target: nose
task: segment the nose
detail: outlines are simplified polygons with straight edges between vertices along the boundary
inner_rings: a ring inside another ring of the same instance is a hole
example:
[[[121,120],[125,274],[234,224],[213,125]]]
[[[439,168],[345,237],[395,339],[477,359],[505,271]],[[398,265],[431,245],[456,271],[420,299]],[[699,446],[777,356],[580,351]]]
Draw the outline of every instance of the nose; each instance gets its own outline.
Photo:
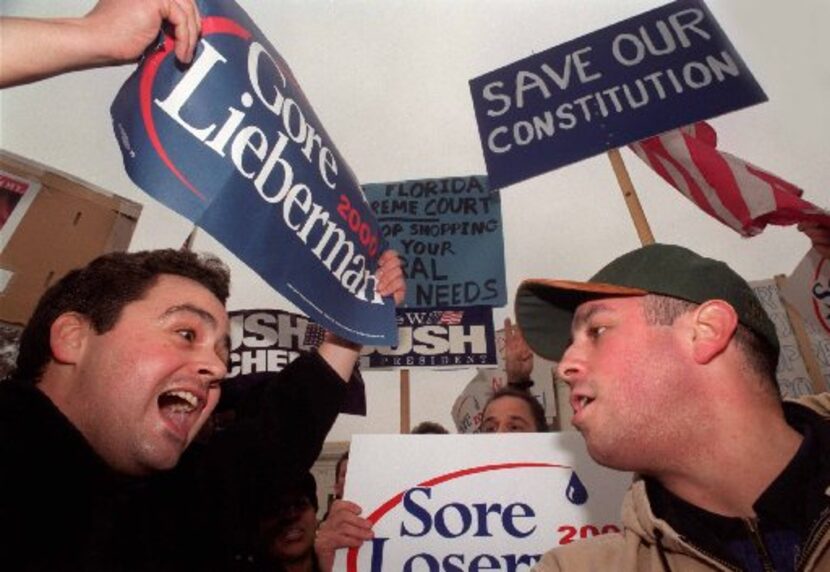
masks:
[[[585,363],[584,358],[580,353],[577,347],[572,343],[566,350],[558,364],[556,374],[558,377],[571,387],[585,372]]]
[[[211,381],[221,379],[225,377],[227,373],[227,362],[216,352],[214,348],[205,348],[200,358],[199,369],[199,375]]]

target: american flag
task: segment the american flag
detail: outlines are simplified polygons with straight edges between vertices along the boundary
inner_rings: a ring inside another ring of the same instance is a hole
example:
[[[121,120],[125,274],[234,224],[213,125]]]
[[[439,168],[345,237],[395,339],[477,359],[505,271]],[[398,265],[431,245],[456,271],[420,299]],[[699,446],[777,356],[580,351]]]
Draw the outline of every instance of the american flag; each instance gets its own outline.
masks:
[[[708,214],[745,236],[752,236],[761,233],[767,224],[789,225],[804,221],[812,221],[830,225],[830,213],[801,198],[803,190],[772,174],[727,153],[717,150],[717,133],[707,122],[701,122],[631,144],[630,148],[665,180]]]
[[[437,313],[441,314],[437,321],[438,324],[457,325],[461,323],[463,318],[464,312],[462,311],[442,311]]]

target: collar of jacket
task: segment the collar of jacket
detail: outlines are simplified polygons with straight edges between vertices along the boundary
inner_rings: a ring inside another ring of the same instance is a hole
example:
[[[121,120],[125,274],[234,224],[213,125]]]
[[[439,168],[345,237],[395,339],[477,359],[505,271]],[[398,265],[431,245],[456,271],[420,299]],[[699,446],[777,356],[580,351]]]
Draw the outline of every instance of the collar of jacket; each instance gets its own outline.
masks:
[[[800,529],[800,538],[805,539],[804,546],[811,551],[805,555],[812,558],[815,552],[821,552],[830,541],[830,534],[818,535],[819,529],[830,525],[830,392],[785,402],[785,414],[789,423],[803,434],[808,436],[793,461],[759,499],[756,508],[769,512],[793,516],[786,509],[794,498],[805,508],[796,516],[786,521]],[[646,542],[658,544],[668,551],[693,555],[718,569],[737,569],[735,565],[728,562],[729,556],[718,545],[717,539],[705,528],[698,529],[686,523],[700,522],[697,516],[704,511],[677,499],[654,480],[638,476],[625,499],[622,512],[625,526]],[[811,477],[809,491],[805,491],[803,484],[796,488],[792,484],[805,480],[805,474]],[[741,521],[710,515],[727,521]],[[666,503],[670,504],[671,511],[666,511]]]

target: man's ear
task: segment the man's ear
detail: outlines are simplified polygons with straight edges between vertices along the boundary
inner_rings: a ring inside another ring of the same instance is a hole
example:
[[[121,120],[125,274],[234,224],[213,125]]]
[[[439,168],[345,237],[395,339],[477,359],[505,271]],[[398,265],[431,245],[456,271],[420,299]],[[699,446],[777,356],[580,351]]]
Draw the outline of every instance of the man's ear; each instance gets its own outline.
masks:
[[[738,320],[736,311],[730,304],[722,300],[709,300],[697,307],[694,313],[694,323],[693,356],[696,362],[702,364],[708,363],[723,352],[728,346],[738,325]]]
[[[91,325],[87,318],[76,312],[66,312],[55,319],[50,328],[50,345],[53,359],[59,363],[70,364],[76,363],[84,350],[87,337],[92,331]]]

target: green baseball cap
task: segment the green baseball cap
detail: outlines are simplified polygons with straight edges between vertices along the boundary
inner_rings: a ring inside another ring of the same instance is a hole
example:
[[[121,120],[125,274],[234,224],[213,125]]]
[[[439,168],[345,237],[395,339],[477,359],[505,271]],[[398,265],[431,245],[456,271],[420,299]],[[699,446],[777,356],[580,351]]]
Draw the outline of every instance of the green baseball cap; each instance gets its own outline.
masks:
[[[652,244],[637,249],[621,256],[604,267],[587,282],[544,279],[529,279],[522,282],[517,291],[515,305],[516,319],[525,339],[533,351],[545,358],[555,361],[559,360],[570,342],[572,316],[579,305],[591,299],[626,296],[641,296],[652,293],[698,303],[716,299],[724,300],[733,306],[741,323],[770,345],[778,357],[780,346],[774,325],[748,283],[723,262],[704,257],[680,246],[664,244]]]

